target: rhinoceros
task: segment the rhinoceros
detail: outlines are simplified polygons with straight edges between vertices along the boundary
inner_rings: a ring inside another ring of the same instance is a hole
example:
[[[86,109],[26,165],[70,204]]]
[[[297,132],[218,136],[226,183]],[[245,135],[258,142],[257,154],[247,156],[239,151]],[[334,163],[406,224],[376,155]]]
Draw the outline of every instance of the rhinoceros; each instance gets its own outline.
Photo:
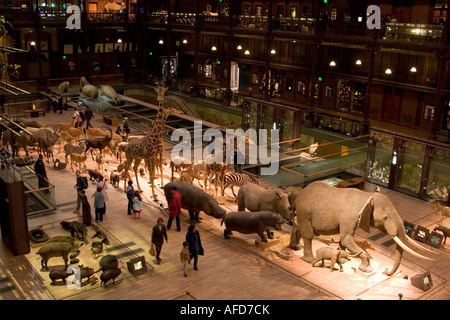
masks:
[[[71,242],[50,242],[41,247],[37,253],[41,256],[41,266],[46,269],[49,269],[47,264],[49,259],[53,257],[62,257],[65,263],[66,268],[68,264],[68,256],[71,251],[76,250],[82,246],[84,242],[76,240]]]
[[[258,185],[250,183],[246,183],[239,189],[237,197],[238,211],[244,211],[247,209],[252,212],[263,211],[270,211],[279,214],[287,221],[291,221],[292,217],[292,209],[289,200],[289,195],[281,191],[266,189]]]
[[[240,211],[238,212],[230,212],[222,219],[221,225],[225,222],[224,238],[229,240],[229,235],[232,234],[232,231],[236,231],[245,234],[257,233],[263,242],[268,242],[263,232],[266,232],[269,239],[274,239],[270,228],[274,228],[277,230],[281,230],[281,225],[283,224],[283,220],[275,213],[268,211],[250,212]]]
[[[225,217],[226,212],[219,204],[216,199],[207,193],[203,190],[192,185],[188,183],[180,181],[175,181],[170,183],[169,183],[164,186],[164,191],[167,202],[170,203],[172,195],[171,194],[171,190],[172,186],[175,186],[182,197],[181,203],[181,207],[188,210],[190,218],[191,223],[199,222],[199,214],[201,210],[208,215],[218,219]]]

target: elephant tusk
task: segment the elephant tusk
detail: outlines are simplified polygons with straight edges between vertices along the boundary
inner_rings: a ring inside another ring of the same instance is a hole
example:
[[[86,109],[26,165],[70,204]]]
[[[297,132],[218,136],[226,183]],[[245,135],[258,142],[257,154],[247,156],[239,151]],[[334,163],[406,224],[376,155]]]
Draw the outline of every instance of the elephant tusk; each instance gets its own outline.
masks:
[[[409,242],[410,243],[414,246],[425,251],[435,254],[439,254],[435,252],[422,246],[407,235],[406,234],[406,238]]]
[[[419,258],[425,259],[428,260],[436,260],[424,256],[417,253],[404,244],[397,236],[394,236],[393,239],[396,243],[406,251],[411,254]]]

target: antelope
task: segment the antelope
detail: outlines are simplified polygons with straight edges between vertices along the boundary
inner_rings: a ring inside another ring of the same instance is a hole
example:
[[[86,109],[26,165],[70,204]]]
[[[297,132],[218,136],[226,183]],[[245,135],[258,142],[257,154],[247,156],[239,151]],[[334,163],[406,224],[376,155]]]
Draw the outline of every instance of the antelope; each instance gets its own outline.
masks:
[[[58,131],[60,132],[68,129],[75,126],[76,119],[75,121],[75,119],[70,123],[59,123],[58,126]]]
[[[73,166],[73,162],[76,162],[79,170],[81,171],[81,163],[85,164],[84,165],[84,167],[86,167],[85,162],[87,158],[86,153],[84,155],[75,153],[71,153],[70,155],[71,163],[71,167],[72,171],[74,171]]]
[[[431,204],[434,204],[435,207],[440,214],[440,221],[441,225],[444,219],[444,215],[446,217],[450,217],[450,207],[446,206],[445,206],[440,203],[438,198],[436,198],[428,202]]]

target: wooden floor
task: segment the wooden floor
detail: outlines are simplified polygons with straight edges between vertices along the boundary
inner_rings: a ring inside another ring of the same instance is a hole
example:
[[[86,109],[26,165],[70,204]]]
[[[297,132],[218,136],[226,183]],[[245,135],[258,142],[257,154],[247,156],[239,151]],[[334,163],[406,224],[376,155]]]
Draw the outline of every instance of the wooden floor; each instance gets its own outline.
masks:
[[[369,235],[358,229],[358,237],[369,239],[377,249],[370,252],[374,258],[371,263],[377,271],[369,277],[354,271],[360,262],[356,259],[344,264],[344,272],[332,271],[327,268],[315,268],[301,260],[302,250],[294,251],[287,248],[291,228],[285,224],[282,231],[275,231],[275,238],[280,242],[269,249],[262,250],[254,245],[258,235],[243,235],[235,232],[230,241],[223,239],[223,228],[219,221],[202,213],[203,222],[198,225],[206,255],[199,257],[198,272],[189,266],[188,278],[183,276],[179,255],[187,228],[187,213],[183,211],[181,232],[169,231],[169,241],[163,247],[161,265],[156,265],[148,252],[152,227],[160,216],[167,222],[167,214],[159,205],[167,206],[162,193],[158,190],[160,202],[153,202],[145,178],[140,180],[144,191],[145,203],[141,219],[134,219],[126,214],[127,201],[121,185],[116,191],[110,184],[108,192],[107,213],[100,225],[106,231],[111,243],[103,254],[118,254],[122,273],[114,284],[109,282],[107,288],[101,287],[99,282],[86,284],[79,289],[69,289],[61,282],[51,286],[48,271],[41,268],[39,256],[34,253],[39,249],[34,247],[29,254],[17,257],[12,256],[2,241],[0,247],[0,298],[6,300],[91,300],[95,299],[106,300],[166,300],[180,298],[207,300],[304,300],[369,299],[377,300],[398,299],[398,293],[402,294],[404,299],[420,299],[449,300],[450,292],[446,283],[450,278],[450,262],[449,246],[433,250],[438,253],[434,262],[425,262],[405,253],[402,265],[394,276],[388,277],[382,273],[385,267],[391,267],[395,245],[389,242],[389,238],[374,232]],[[56,171],[47,164],[48,177],[56,187],[55,195],[58,209],[54,212],[29,218],[29,228],[42,225],[49,235],[68,235],[58,224],[64,220],[76,220],[81,218],[72,212],[76,205],[75,184],[75,174],[68,168],[63,171]],[[392,199],[402,218],[431,229],[439,219],[433,207],[423,201],[383,188],[382,192]],[[412,286],[408,277],[424,270],[431,270],[434,286],[429,291],[424,292]],[[128,272],[126,262],[137,255],[144,255],[148,264],[149,272],[135,277]],[[89,252],[93,231],[88,227],[88,244],[81,248],[80,264],[97,269],[99,259],[92,258]],[[62,115],[52,113],[38,119],[44,124],[53,124],[69,121],[71,112],[66,110]],[[218,199],[229,212],[236,209],[230,190],[225,196]],[[331,244],[331,237],[318,237],[313,244],[314,249]],[[50,269],[63,267],[62,258],[52,258],[49,262]],[[118,165],[117,159],[109,158],[105,176]],[[87,189],[88,197],[93,205],[94,185]],[[166,167],[164,184],[169,181],[170,172]],[[94,126],[101,126],[100,115],[94,120]],[[87,165],[92,168],[96,165],[89,159]],[[63,154],[57,154],[58,159],[63,159]],[[367,183],[367,189],[375,187]],[[449,227],[450,221],[444,221]],[[123,244],[126,248],[119,249]]]

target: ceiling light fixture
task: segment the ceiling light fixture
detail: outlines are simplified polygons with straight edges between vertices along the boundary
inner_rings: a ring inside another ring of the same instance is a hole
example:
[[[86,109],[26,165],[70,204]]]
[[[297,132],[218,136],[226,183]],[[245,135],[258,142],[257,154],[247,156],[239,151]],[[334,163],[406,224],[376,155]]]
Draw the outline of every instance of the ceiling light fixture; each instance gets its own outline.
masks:
[[[392,70],[389,68],[388,67],[385,71],[386,74],[392,74]]]
[[[358,59],[356,62],[356,65],[362,65],[362,61]]]

